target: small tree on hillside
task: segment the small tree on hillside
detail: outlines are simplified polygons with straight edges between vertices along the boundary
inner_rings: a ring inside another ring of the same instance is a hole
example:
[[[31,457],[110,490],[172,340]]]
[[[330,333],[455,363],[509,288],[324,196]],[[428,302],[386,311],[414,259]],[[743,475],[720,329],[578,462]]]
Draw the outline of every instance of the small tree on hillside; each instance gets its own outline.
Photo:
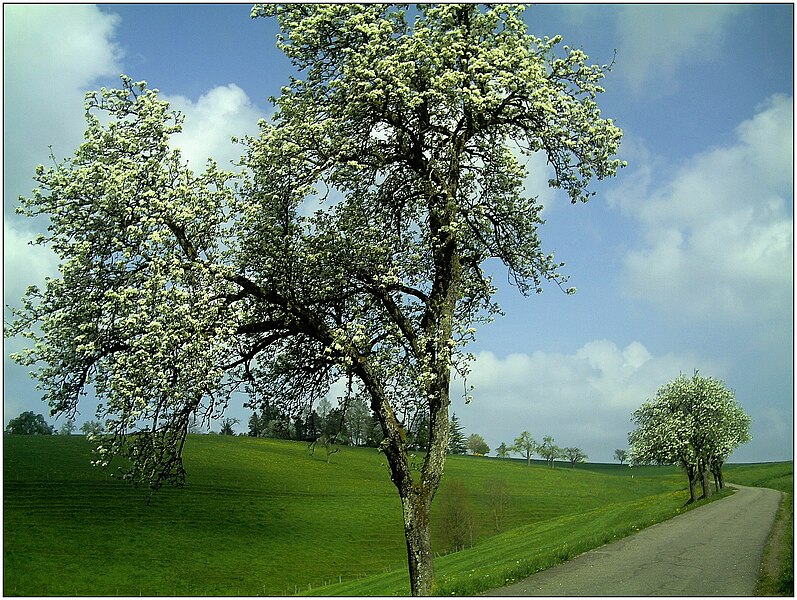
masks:
[[[561,448],[553,443],[555,438],[546,435],[543,439],[543,443],[537,447],[537,452],[548,464],[551,468],[555,468],[555,460],[560,459],[564,456]]]
[[[574,468],[575,464],[578,463],[585,462],[588,457],[587,456],[582,449],[575,447],[567,447],[562,450],[563,457],[570,461],[572,467]]]
[[[496,533],[502,530],[506,513],[510,500],[509,487],[507,483],[504,479],[491,479],[485,482],[485,493],[490,511],[493,518],[493,523]]]
[[[627,460],[628,454],[626,450],[622,449],[616,449],[614,452],[614,458],[619,461],[621,465]]]
[[[464,434],[463,429],[455,412],[450,419],[449,429],[448,454],[460,455],[467,453],[467,440]]]
[[[510,447],[507,447],[506,443],[502,442],[500,446],[496,450],[496,455],[502,459],[506,459],[510,455],[511,449]]]
[[[235,434],[234,425],[239,423],[239,419],[233,418],[225,417],[222,421],[219,433],[221,435],[225,435],[234,436]]]
[[[474,433],[469,435],[467,442],[467,446],[471,453],[475,455],[486,455],[489,453],[490,449],[481,435]]]
[[[96,420],[88,420],[81,425],[80,430],[82,433],[88,437],[95,437],[104,434],[104,426],[100,421]]]
[[[523,431],[514,441],[511,451],[520,454],[525,457],[527,461],[527,465],[531,465],[531,457],[537,450],[537,444],[528,431]]]
[[[63,423],[59,429],[59,435],[71,435],[75,431],[76,427],[74,419],[69,419]]]
[[[452,549],[457,552],[473,545],[475,529],[475,513],[468,490],[464,482],[458,479],[452,479],[447,484],[442,500],[441,512],[444,528],[449,538]]]
[[[42,414],[35,414],[31,411],[24,411],[18,416],[10,420],[5,429],[6,433],[17,435],[52,435],[54,431],[53,427],[46,422]]]

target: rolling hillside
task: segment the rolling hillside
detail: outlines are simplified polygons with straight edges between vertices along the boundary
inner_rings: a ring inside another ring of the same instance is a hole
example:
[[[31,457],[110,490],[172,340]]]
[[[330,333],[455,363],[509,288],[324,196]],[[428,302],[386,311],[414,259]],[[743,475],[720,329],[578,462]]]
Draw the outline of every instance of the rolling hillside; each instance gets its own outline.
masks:
[[[343,448],[328,465],[320,455],[310,456],[305,443],[224,436],[189,436],[185,453],[187,487],[159,491],[148,505],[148,490],[129,486],[90,466],[90,446],[82,436],[4,436],[4,594],[11,595],[278,595],[304,593],[328,583],[367,582],[363,577],[385,574],[397,582],[390,588],[363,588],[360,593],[398,593],[405,584],[405,550],[398,497],[389,479],[382,455],[372,448]],[[504,544],[499,556],[508,559],[515,543],[546,545],[546,539],[565,540],[568,526],[575,540],[589,536],[576,531],[586,523],[596,541],[604,529],[614,536],[672,514],[687,500],[681,475],[674,469],[636,469],[606,465],[594,470],[562,466],[552,470],[542,465],[480,457],[450,457],[433,512],[433,544],[441,555],[452,549],[453,540],[444,524],[451,505],[466,506],[472,529],[473,548],[438,558],[440,581],[454,583],[464,566],[445,568],[452,560],[468,560],[472,570],[487,560],[490,544]],[[496,485],[505,491],[505,506],[498,533],[492,510]]]

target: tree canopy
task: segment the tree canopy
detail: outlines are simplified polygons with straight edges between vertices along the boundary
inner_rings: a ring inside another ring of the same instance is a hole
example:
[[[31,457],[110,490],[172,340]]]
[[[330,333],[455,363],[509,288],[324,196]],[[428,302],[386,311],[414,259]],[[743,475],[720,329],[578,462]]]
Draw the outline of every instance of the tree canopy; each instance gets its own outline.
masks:
[[[531,458],[538,448],[538,446],[536,442],[528,431],[523,431],[514,441],[514,442],[510,449],[513,452],[520,454],[526,458],[527,465],[531,465]]]
[[[588,200],[591,180],[613,176],[622,163],[614,158],[623,132],[601,114],[596,101],[607,66],[590,65],[584,51],[561,45],[561,36],[538,38],[527,34],[520,6],[419,5],[412,20],[402,7],[370,4],[256,5],[253,17],[277,18],[282,31],[277,44],[293,62],[298,74],[281,90],[272,119],[260,121],[260,135],[245,139],[240,175],[222,170],[210,160],[202,173],[191,171],[171,144],[183,121],[146,83],[123,77],[123,86],[86,95],[86,139],[71,158],[36,170],[37,190],[21,202],[23,214],[48,216],[51,228],[35,242],[50,245],[60,258],[60,276],[28,290],[9,333],[30,336],[34,344],[15,358],[24,365],[40,365],[36,374],[53,413],[74,415],[80,395],[92,387],[108,434],[99,440],[105,456],[121,455],[131,459],[125,476],[154,486],[183,480],[182,450],[190,423],[221,417],[235,390],[249,394],[251,406],[272,398],[295,408],[319,401],[336,381],[351,376],[366,396],[384,434],[381,445],[403,504],[412,593],[430,593],[433,579],[427,515],[442,475],[449,434],[449,388],[452,371],[467,377],[469,356],[463,348],[498,310],[486,261],[502,260],[520,293],[539,292],[546,281],[565,288],[561,266],[537,236],[542,205],[523,189],[523,155],[542,152],[555,172],[548,185],[563,190],[573,203]],[[423,465],[413,470],[406,429],[411,422],[429,423]]]
[[[704,497],[712,495],[707,473],[713,473],[717,479],[718,484],[722,482],[722,465],[729,455],[735,448],[751,439],[749,432],[750,418],[736,401],[734,395],[721,380],[700,376],[697,370],[691,378],[681,374],[677,378],[659,389],[655,398],[647,401],[633,413],[633,421],[638,427],[629,434],[630,453],[629,458],[632,464],[677,464],[684,468],[689,479],[691,501],[695,500],[695,486],[698,481],[702,484]]]
[[[468,450],[475,455],[486,455],[489,453],[490,449],[483,437],[479,434],[473,433],[468,436],[467,443]]]
[[[52,435],[54,431],[53,427],[47,423],[42,414],[35,414],[31,411],[25,411],[16,417],[11,419],[4,430],[8,433],[16,435]]]

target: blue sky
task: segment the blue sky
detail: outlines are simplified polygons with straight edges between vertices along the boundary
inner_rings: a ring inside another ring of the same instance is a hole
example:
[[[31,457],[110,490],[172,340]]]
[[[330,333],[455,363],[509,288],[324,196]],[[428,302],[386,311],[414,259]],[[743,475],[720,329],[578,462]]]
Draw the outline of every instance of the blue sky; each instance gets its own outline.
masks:
[[[480,433],[493,449],[528,429],[537,440],[551,434],[560,446],[581,446],[593,461],[611,462],[614,448],[625,448],[631,412],[681,371],[723,378],[753,420],[753,441],[735,452],[732,461],[788,460],[793,458],[793,158],[794,18],[792,5],[577,5],[543,4],[527,7],[526,20],[532,34],[564,36],[566,44],[583,48],[596,64],[615,62],[600,103],[603,112],[626,131],[620,157],[630,163],[616,179],[595,185],[596,196],[587,204],[575,206],[545,186],[548,176],[544,161],[530,158],[527,188],[545,203],[542,241],[564,261],[577,295],[565,296],[554,286],[537,296],[523,299],[507,282],[504,269],[493,269],[505,316],[480,330],[471,349],[477,356],[469,383],[475,386],[473,403],[456,400],[454,408],[466,431]],[[100,86],[115,86],[121,73],[146,81],[186,114],[185,130],[176,143],[195,164],[212,155],[222,163],[238,156],[228,137],[255,132],[257,119],[272,114],[269,100],[292,75],[290,62],[275,49],[276,22],[249,19],[249,5],[5,5],[4,10],[4,304],[16,305],[24,289],[57,269],[51,255],[26,245],[41,225],[13,215],[18,195],[30,193],[34,166],[48,161],[49,145],[57,157],[68,156],[80,142],[83,129],[82,93]],[[22,342],[4,341],[4,424],[24,409],[48,414],[26,372],[7,358]],[[249,414],[237,406],[229,413],[245,422]],[[87,405],[77,423],[94,416]]]

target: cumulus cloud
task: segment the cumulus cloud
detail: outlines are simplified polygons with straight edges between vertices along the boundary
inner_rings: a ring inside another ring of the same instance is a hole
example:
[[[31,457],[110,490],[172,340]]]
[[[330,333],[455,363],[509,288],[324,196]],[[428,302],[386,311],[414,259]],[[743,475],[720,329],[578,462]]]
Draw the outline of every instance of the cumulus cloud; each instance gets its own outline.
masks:
[[[744,8],[736,5],[671,4],[630,4],[619,7],[616,28],[619,41],[618,54],[621,58],[617,69],[633,92],[673,93],[677,91],[675,74],[679,68],[688,63],[711,62],[719,57],[725,35],[725,25]]]
[[[90,5],[26,5],[4,5],[4,109],[7,117],[4,121],[4,203],[6,214],[13,210],[18,195],[29,193],[34,184],[31,179],[36,164],[47,162],[51,145],[56,156],[66,156],[80,143],[84,126],[84,94],[100,77],[117,76],[120,72],[121,50],[112,39],[120,20],[118,16],[105,13]]]
[[[18,197],[29,194],[35,183],[32,178],[37,164],[48,162],[49,146],[58,158],[67,155],[80,143],[84,126],[84,93],[100,78],[119,74],[122,51],[112,38],[120,20],[118,16],[105,13],[90,5],[27,5],[4,6],[4,167],[4,303],[15,305],[28,285],[42,285],[45,276],[56,274],[56,256],[47,249],[26,245],[37,234],[33,229],[47,227],[40,222],[29,221],[14,215]]]
[[[28,5],[4,5],[4,225],[3,229],[4,305],[18,306],[25,289],[32,284],[43,286],[45,276],[57,275],[57,258],[49,249],[27,245],[47,224],[42,220],[28,220],[14,214],[18,196],[30,194],[35,184],[32,178],[37,164],[49,162],[50,146],[56,159],[70,156],[81,142],[85,124],[84,96],[86,91],[119,84],[118,76],[124,71],[122,64],[123,52],[116,41],[115,32],[121,21],[119,16],[90,5]],[[180,96],[164,97],[185,114],[184,133],[175,139],[194,169],[201,170],[207,158],[212,157],[225,169],[241,154],[241,148],[231,144],[230,137],[255,132],[257,121],[262,115],[238,86],[232,84],[213,88],[196,101]],[[26,369],[11,362],[7,355],[26,346],[25,340],[7,340],[4,367],[5,414],[10,418],[31,405],[31,386]],[[43,404],[37,411],[47,412]]]
[[[175,109],[179,110],[185,117],[182,132],[174,138],[173,145],[179,148],[193,169],[201,170],[208,158],[213,158],[221,168],[231,168],[231,162],[237,161],[243,151],[243,147],[232,143],[230,139],[234,136],[254,135],[257,131],[257,121],[265,115],[253,103],[240,87],[232,83],[225,86],[214,87],[195,101],[183,96],[162,96]]]
[[[699,318],[740,319],[781,323],[791,315],[791,293],[793,285],[793,174],[791,160],[793,153],[793,98],[778,95],[769,99],[754,117],[741,123],[736,130],[736,141],[730,146],[713,148],[695,156],[671,172],[669,181],[660,182],[649,164],[609,196],[611,203],[633,217],[640,224],[641,242],[627,252],[624,261],[626,291],[632,296],[648,300],[665,311]]]
[[[595,340],[587,343],[571,354],[538,351],[531,354],[512,354],[502,357],[488,351],[482,351],[476,357],[468,383],[474,387],[472,404],[453,408],[466,430],[483,435],[493,450],[503,442],[509,444],[524,430],[528,430],[539,442],[544,435],[552,435],[560,446],[578,446],[585,450],[592,461],[611,461],[614,448],[626,448],[631,413],[647,399],[653,397],[658,388],[682,372],[690,373],[696,368],[716,374],[723,372],[721,365],[689,354],[653,356],[642,343],[635,341],[622,348],[610,340]],[[461,382],[452,385],[452,394],[456,395],[461,386]]]

